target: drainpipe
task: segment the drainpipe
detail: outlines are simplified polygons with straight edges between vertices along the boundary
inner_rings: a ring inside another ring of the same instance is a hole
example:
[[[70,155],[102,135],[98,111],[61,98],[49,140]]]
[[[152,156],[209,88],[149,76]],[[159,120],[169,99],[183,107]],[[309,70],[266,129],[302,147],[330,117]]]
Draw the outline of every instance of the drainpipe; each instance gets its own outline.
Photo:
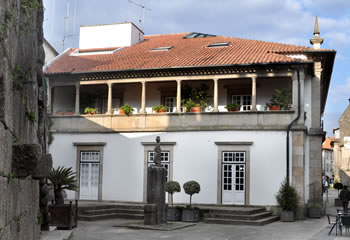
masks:
[[[298,89],[298,109],[297,116],[288,126],[287,130],[286,145],[287,150],[286,153],[286,167],[287,175],[286,179],[289,184],[289,166],[290,162],[289,155],[290,150],[289,145],[289,133],[291,129],[291,128],[296,121],[300,118],[300,78],[299,69],[299,65],[297,62],[297,71]]]

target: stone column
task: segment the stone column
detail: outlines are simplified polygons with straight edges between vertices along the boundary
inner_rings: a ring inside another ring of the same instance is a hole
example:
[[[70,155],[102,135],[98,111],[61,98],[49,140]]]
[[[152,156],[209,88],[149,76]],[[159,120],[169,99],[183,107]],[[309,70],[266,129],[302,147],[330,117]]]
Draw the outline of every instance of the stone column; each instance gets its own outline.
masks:
[[[256,104],[256,77],[252,77],[252,100],[251,98],[252,102],[252,111],[257,111]]]
[[[75,101],[75,110],[74,115],[80,115],[80,85],[78,84],[75,85],[76,90]]]
[[[142,89],[141,104],[141,108],[140,113],[147,113],[145,112],[146,96],[146,82],[144,81],[140,82],[142,83]]]
[[[51,114],[53,113],[53,108],[52,103],[53,101],[52,96],[53,88],[55,87],[49,86],[48,91],[48,113]]]
[[[177,96],[176,101],[177,99],[176,106],[176,111],[177,113],[181,113],[181,81],[183,80],[177,80]]]
[[[315,62],[314,67],[315,75],[312,80],[311,101],[312,99],[311,108],[311,124],[312,128],[319,128],[320,126],[321,116],[321,92],[320,85],[322,69],[321,66],[321,62]]]
[[[113,84],[112,83],[108,83],[108,95],[107,110],[107,114],[112,114],[112,88]]]
[[[295,112],[295,117],[297,116],[298,112],[298,79],[297,70],[296,68],[293,72],[292,79],[292,110],[296,111]],[[305,77],[304,68],[300,68],[299,70],[300,86],[300,117],[298,121],[299,124],[303,124],[304,122],[304,81]]]
[[[219,111],[218,108],[218,80],[216,77],[214,80],[213,78],[214,84],[214,107],[213,112],[217,112]]]

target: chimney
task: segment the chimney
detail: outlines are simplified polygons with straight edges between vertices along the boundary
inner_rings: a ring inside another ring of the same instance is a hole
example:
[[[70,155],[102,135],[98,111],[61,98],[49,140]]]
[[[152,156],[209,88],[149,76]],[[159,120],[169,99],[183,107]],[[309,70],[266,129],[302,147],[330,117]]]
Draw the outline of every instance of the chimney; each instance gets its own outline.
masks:
[[[318,17],[316,16],[315,18],[314,33],[313,32],[314,36],[311,40],[310,38],[310,43],[312,44],[314,49],[320,49],[320,45],[322,44],[324,39],[320,38],[320,32],[318,22]]]
[[[125,23],[111,24],[100,25],[80,26],[80,32],[79,49],[99,48],[120,47],[130,46],[135,44],[144,40],[144,34],[137,26],[130,22]]]

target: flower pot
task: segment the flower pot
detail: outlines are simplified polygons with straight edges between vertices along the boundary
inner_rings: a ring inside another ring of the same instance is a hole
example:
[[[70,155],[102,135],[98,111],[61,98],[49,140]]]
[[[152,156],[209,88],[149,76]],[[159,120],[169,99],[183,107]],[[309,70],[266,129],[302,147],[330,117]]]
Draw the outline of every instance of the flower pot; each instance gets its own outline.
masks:
[[[180,221],[182,217],[182,208],[173,208],[169,207],[167,213],[167,220],[170,221]]]
[[[240,107],[234,107],[236,108],[231,109],[233,108],[229,108],[228,110],[229,112],[233,112],[240,111]]]
[[[125,115],[125,112],[121,109],[120,108],[119,112],[121,115]]]
[[[165,110],[162,109],[158,111],[154,111],[159,114],[165,113]]]
[[[280,216],[280,220],[283,222],[291,222],[295,221],[295,215],[294,211],[292,211],[282,210]]]
[[[269,105],[269,110],[272,111],[276,111],[281,110],[281,107],[278,105],[271,105],[270,107]]]
[[[75,206],[74,204],[73,206],[71,201],[70,204],[56,205],[49,205],[50,220],[49,224],[52,226],[57,226],[58,229],[72,229],[72,228],[77,226],[77,209],[78,211],[77,200]]]
[[[190,112],[201,112],[201,107],[191,107],[190,110]]]
[[[321,208],[308,208],[308,217],[311,218],[321,218]]]
[[[183,209],[182,214],[182,221],[187,222],[198,222],[200,219],[200,211],[197,209]]]

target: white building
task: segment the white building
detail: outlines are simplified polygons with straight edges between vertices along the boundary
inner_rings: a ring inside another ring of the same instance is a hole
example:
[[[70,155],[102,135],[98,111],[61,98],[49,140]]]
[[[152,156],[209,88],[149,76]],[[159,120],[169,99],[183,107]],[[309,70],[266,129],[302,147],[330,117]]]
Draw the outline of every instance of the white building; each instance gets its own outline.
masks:
[[[107,200],[137,202],[145,202],[147,166],[152,162],[156,136],[160,136],[164,163],[168,170],[168,179],[178,181],[181,185],[188,180],[197,180],[201,185],[201,192],[193,197],[194,203],[276,206],[275,195],[288,172],[291,183],[296,187],[301,197],[301,210],[308,200],[320,197],[310,195],[308,187],[311,182],[321,182],[321,148],[323,131],[319,122],[324,110],[336,51],[320,49],[321,38],[316,24],[312,48],[292,45],[241,39],[198,33],[184,33],[146,36],[132,23],[83,27],[80,42],[85,49],[68,49],[57,57],[47,70],[46,75],[50,83],[50,110],[52,114],[54,140],[50,148],[55,166],[64,165],[78,171],[80,190],[77,194],[69,193],[70,198],[85,199],[103,201]],[[210,100],[205,110],[199,113],[183,112],[182,102],[189,88],[195,89],[205,83]],[[291,91],[290,110],[270,111],[265,107],[275,89],[287,89]],[[134,113],[129,116],[119,114],[119,107],[127,103],[133,107]],[[174,195],[174,203],[187,203],[189,198],[183,191]],[[161,103],[169,107],[168,112],[164,114],[153,113],[152,107]],[[227,112],[224,106],[229,103],[240,103],[240,112]],[[87,106],[97,108],[97,115],[85,115],[84,110]],[[287,149],[287,133],[289,137],[289,144]]]

